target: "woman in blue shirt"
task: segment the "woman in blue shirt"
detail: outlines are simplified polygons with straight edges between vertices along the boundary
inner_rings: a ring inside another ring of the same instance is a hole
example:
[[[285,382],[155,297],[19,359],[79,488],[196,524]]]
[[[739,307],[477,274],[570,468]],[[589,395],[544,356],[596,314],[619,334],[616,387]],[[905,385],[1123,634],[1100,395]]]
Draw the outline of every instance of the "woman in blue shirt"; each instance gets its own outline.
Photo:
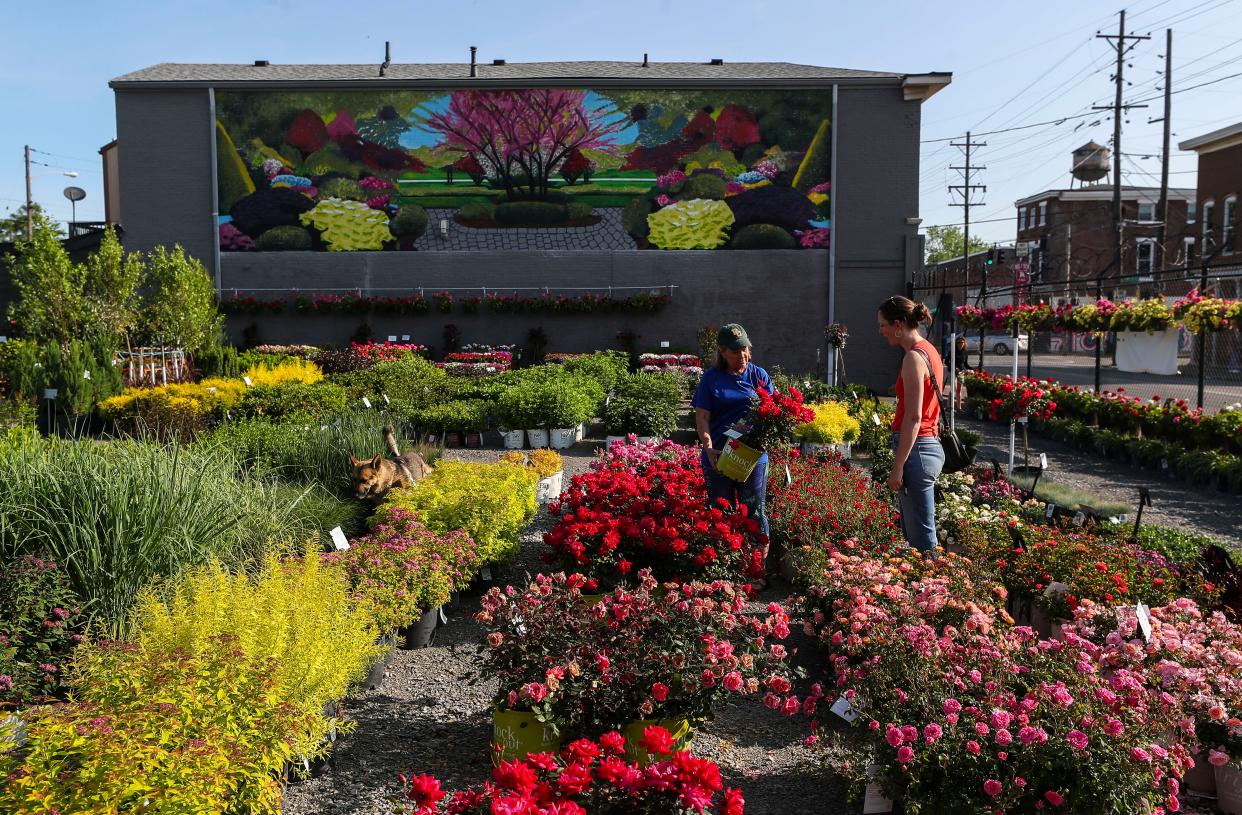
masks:
[[[769,392],[773,390],[771,379],[765,370],[751,363],[751,343],[745,330],[739,324],[727,324],[720,328],[717,339],[718,358],[716,367],[705,370],[693,397],[697,433],[702,447],[702,462],[709,498],[713,505],[722,497],[733,506],[745,505],[749,515],[758,521],[765,536],[770,532],[764,504],[768,469],[768,455],[764,454],[746,482],[737,482],[719,473],[714,465],[726,440],[725,430],[748,415],[757,396],[757,388],[761,386]]]

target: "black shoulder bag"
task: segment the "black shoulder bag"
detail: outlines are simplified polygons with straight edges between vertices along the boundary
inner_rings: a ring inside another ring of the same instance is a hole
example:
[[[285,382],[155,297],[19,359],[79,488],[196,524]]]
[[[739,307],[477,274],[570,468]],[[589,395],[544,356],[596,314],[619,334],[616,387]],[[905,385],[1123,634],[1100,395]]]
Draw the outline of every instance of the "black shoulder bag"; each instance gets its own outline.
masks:
[[[951,428],[944,423],[945,401],[941,391],[942,384],[931,366],[929,356],[920,349],[911,349],[923,356],[936,393],[940,409],[938,425],[939,440],[944,452],[945,462],[941,472],[947,474],[962,471],[973,464],[977,455],[976,447],[966,445]]]

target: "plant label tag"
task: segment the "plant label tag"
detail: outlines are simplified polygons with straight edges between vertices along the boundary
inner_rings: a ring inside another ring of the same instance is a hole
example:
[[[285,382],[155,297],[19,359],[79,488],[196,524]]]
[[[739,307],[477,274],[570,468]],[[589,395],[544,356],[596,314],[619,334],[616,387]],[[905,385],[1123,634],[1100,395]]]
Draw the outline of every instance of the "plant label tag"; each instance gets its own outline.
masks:
[[[1080,511],[1075,513],[1073,520],[1074,525],[1081,527],[1085,521],[1085,515]]]
[[[848,722],[852,722],[858,718],[859,714],[852,706],[849,700],[843,692],[834,703],[831,708],[832,712]]]
[[[660,343],[660,347],[663,348],[669,348],[670,346],[670,342],[666,340],[661,340]]]
[[[1117,522],[1121,524],[1128,523],[1128,513],[1123,513],[1117,516]]]
[[[330,536],[337,551],[348,550],[350,547],[347,539],[341,527],[337,526],[330,531]]]
[[[320,426],[320,432],[324,432],[329,428],[326,424]]]
[[[1052,518],[1055,512],[1055,504],[1051,502],[1046,505],[1045,514],[1045,518]]]
[[[83,378],[86,380],[91,380],[91,373],[89,369],[84,369],[83,374]]]
[[[1162,458],[1161,463],[1161,467],[1164,471],[1169,469],[1169,463],[1167,458]]]
[[[449,619],[445,613],[443,605],[438,609],[440,625],[448,625]]]
[[[387,341],[391,343],[395,343],[397,340],[397,335],[388,335],[387,340]]]
[[[382,396],[386,405],[390,405],[391,403],[390,399],[389,398],[386,394],[382,394]]]
[[[0,336],[0,343],[4,343],[8,341],[8,340],[7,336],[1,335]]]
[[[792,474],[788,465],[786,464],[784,468],[787,482],[787,485],[791,485],[793,481]]]
[[[44,399],[53,400],[57,398],[58,394],[58,389],[54,388],[48,388],[44,390]]]
[[[1021,416],[1016,419],[1017,424],[1027,424],[1028,420],[1028,416]]]
[[[364,396],[362,400],[364,407],[370,409],[372,406],[370,399]]]
[[[402,335],[402,342],[407,342],[407,344],[410,340],[410,335]]]
[[[853,391],[852,390],[851,395],[853,401],[857,402],[859,401],[859,397],[857,392]]]
[[[243,382],[244,382],[246,386],[253,386],[253,383],[250,377],[246,376],[243,377]]]
[[[731,428],[724,431],[725,436],[731,439],[740,439],[743,434]]]
[[[208,386],[206,390],[211,393],[213,393],[217,392],[217,388],[214,386]]]
[[[881,426],[881,421],[878,413],[873,411],[871,418],[872,418],[873,424],[877,427]]]
[[[492,581],[492,573],[489,567],[483,567],[480,571],[480,576],[482,580],[487,581]]]
[[[874,783],[869,783],[866,787],[862,809],[863,815],[878,815],[882,813],[888,813],[893,811],[894,801],[884,796],[879,785]]]
[[[1136,603],[1136,613],[1139,627],[1144,638],[1145,642],[1150,640],[1152,632],[1152,627],[1147,607],[1141,603]]]
[[[1040,460],[1040,469],[1045,471],[1048,467],[1048,461],[1046,453],[1040,453],[1039,462]]]

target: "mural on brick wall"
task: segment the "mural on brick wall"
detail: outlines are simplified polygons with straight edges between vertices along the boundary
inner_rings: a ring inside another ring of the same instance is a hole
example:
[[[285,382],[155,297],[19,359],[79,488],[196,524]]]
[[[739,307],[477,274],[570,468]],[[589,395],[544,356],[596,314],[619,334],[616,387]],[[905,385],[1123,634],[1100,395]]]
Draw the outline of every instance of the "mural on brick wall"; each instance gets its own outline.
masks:
[[[375,250],[650,249],[654,250],[827,248],[830,240],[831,91],[536,89],[455,91],[217,92],[216,138],[220,244],[224,251]]]

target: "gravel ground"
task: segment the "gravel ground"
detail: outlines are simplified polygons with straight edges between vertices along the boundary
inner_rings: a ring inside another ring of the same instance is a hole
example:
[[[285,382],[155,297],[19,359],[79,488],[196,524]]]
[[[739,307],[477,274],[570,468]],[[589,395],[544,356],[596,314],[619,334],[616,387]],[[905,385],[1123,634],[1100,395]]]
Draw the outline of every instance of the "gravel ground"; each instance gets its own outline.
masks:
[[[1039,452],[1047,453],[1049,466],[1044,478],[1097,495],[1111,501],[1128,503],[1133,508],[1137,507],[1139,486],[1149,487],[1152,505],[1143,510],[1143,520],[1184,529],[1203,532],[1236,545],[1242,544],[1242,533],[1237,525],[1242,503],[1239,497],[1201,485],[1190,485],[1183,481],[1170,479],[1067,446],[1042,436],[1030,435],[1032,461],[1037,465]],[[977,460],[984,463],[995,457],[1004,466],[1008,456],[1008,426],[965,418],[959,414],[957,420],[963,427],[982,434],[985,439]],[[1021,464],[1021,437],[1019,433],[1016,461]]]
[[[469,684],[483,630],[469,616],[478,609],[478,598],[466,598],[448,611],[449,624],[438,628],[433,648],[395,651],[383,684],[378,689],[364,691],[345,702],[346,715],[357,723],[357,730],[338,739],[329,767],[321,775],[291,784],[284,799],[284,815],[390,813],[400,789],[397,773],[432,773],[454,791],[489,778],[490,705],[495,686],[492,682]],[[726,709],[694,737],[695,752],[718,761],[727,785],[743,788],[748,815],[849,812],[841,787],[823,774],[803,740],[809,733],[804,719],[788,719],[750,699]],[[495,575],[502,584],[520,582],[541,569],[542,535],[553,521],[543,506],[524,536],[521,553],[506,573]],[[589,440],[565,452],[565,481],[585,469],[603,442]],[[795,628],[789,644],[796,662],[812,667],[817,664],[814,642]],[[777,576],[759,598],[756,606],[787,598],[790,587]],[[494,462],[500,450],[449,450],[451,458]]]

